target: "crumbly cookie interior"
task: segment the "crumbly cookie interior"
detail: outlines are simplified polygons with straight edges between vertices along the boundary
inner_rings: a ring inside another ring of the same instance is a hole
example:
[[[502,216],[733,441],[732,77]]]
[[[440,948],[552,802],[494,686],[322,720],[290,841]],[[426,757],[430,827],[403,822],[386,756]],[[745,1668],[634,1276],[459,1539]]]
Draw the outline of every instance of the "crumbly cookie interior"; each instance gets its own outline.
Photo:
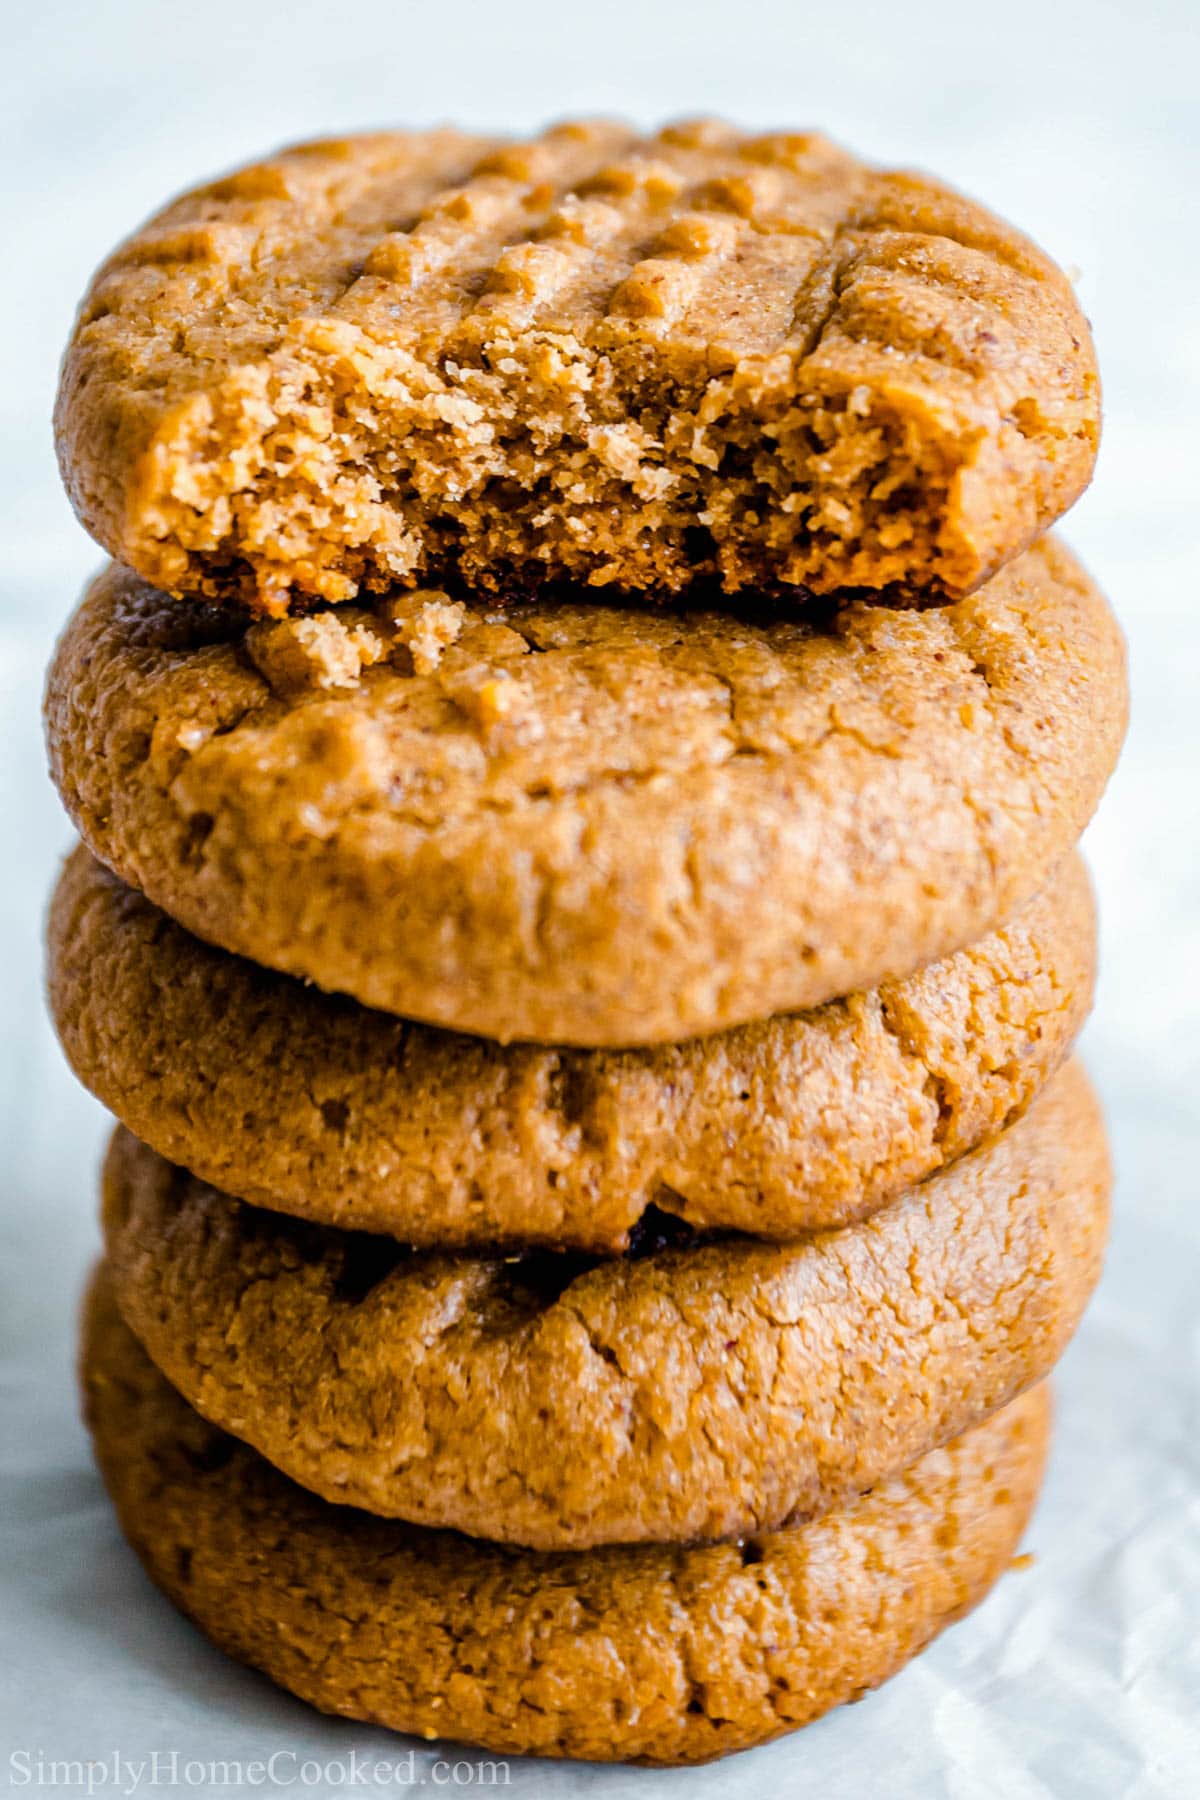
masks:
[[[122,555],[165,589],[240,596],[265,612],[433,579],[504,594],[552,581],[671,594],[690,588],[963,594],[1033,536],[1057,484],[1081,485],[1095,435],[1094,382],[1068,284],[1032,245],[935,183],[871,170],[816,135],[751,136],[705,122],[638,138],[619,125],[574,124],[467,159],[400,138],[351,197],[309,168],[302,197],[286,156],[192,196],[115,259],[81,320],[81,343],[98,345],[124,405],[160,409],[125,496]],[[181,292],[173,339],[140,348],[132,302],[161,263]],[[149,372],[167,399],[143,394]]]

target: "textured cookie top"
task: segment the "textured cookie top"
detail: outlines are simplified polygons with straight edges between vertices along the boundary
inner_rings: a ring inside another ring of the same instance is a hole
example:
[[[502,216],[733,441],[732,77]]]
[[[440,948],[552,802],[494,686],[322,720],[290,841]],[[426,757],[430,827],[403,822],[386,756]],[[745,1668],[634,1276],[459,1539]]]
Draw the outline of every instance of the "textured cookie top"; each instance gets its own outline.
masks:
[[[980,1597],[1008,1564],[1035,1497],[1047,1449],[1049,1398],[1042,1387],[852,1505],[813,1524],[731,1544],[698,1548],[640,1547],[565,1554],[520,1552],[329,1506],[292,1483],[249,1449],[202,1420],[162,1378],[121,1322],[102,1271],[86,1306],[81,1363],[88,1422],[120,1522],[157,1584],[217,1643],[328,1713],[358,1718],[426,1738],[445,1737],[503,1752],[689,1764],[766,1741],[877,1685]]]
[[[79,848],[64,869],[50,913],[49,993],[58,1032],[76,1073],[132,1131],[168,1159],[239,1198],[336,1226],[379,1232],[429,1247],[539,1243],[613,1252],[654,1208],[702,1228],[723,1227],[777,1239],[859,1218],[995,1132],[1023,1110],[1066,1054],[1090,1003],[1095,964],[1095,919],[1086,874],[1075,856],[1017,918],[979,943],[908,978],[836,1003],[679,1044],[622,1053],[508,1046],[412,1024],[316,990],[200,943]]]
[[[98,579],[64,634],[49,677],[48,720],[53,771],[67,806],[92,851],[192,931],[224,947],[392,1012],[483,1035],[597,1046],[670,1041],[823,1001],[916,969],[996,927],[1040,887],[1088,820],[1119,750],[1127,705],[1121,636],[1102,598],[1064,549],[1045,540],[964,603],[917,612],[857,605],[826,624],[576,603],[515,607],[499,615],[422,595],[245,628],[229,610],[178,605],[114,565]]]
[[[872,170],[815,134],[752,135],[710,122],[670,127],[646,139],[617,123],[564,124],[532,142],[488,143],[450,131],[387,134],[301,146],[183,196],[143,227],[101,268],[84,300],[63,372],[56,422],[63,474],[83,522],[111,552],[165,590],[239,598],[263,611],[431,578],[496,591],[562,579],[671,593],[704,579],[729,591],[869,589],[925,597],[968,593],[1062,514],[1089,480],[1099,431],[1099,395],[1089,331],[1065,276],[1035,246],[978,206],[925,177]]]
[[[701,1243],[672,1220],[621,1258],[589,1259],[547,1252],[497,1257],[408,1252],[390,1240],[323,1229],[240,1205],[184,1174],[118,1128],[104,1172],[104,1227],[113,1286],[126,1321],[170,1380],[204,1415],[243,1438],[313,1492],[387,1515],[545,1549],[718,1538],[769,1528],[840,1504],[987,1415],[1049,1373],[1075,1328],[1098,1274],[1107,1226],[1108,1161],[1097,1106],[1078,1068],[1070,1064],[1009,1131],[859,1224],[777,1246],[735,1236]]]

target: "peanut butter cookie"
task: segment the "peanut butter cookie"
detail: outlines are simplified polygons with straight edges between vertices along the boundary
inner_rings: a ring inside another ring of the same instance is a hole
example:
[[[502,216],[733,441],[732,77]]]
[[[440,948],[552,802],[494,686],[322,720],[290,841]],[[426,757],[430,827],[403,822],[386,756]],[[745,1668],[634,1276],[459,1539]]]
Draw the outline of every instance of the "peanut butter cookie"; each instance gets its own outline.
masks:
[[[837,1506],[984,1417],[1048,1374],[1074,1330],[1097,1277],[1107,1228],[1108,1165],[1100,1117],[1081,1072],[1069,1064],[1022,1119],[1001,1136],[859,1224],[777,1246],[735,1236],[697,1243],[676,1221],[645,1221],[626,1256],[598,1261],[550,1251],[502,1258],[406,1251],[392,1240],[326,1230],[240,1205],[174,1168],[119,1127],[105,1168],[104,1227],[113,1287],[126,1320],[164,1373],[205,1416],[244,1439],[313,1492],[385,1515],[545,1549],[720,1538],[769,1528]]]
[[[961,597],[1030,543],[1080,494],[1094,465],[1100,400],[1090,332],[1066,277],[1033,244],[977,205],[925,177],[873,170],[815,134],[748,134],[714,122],[672,126],[648,138],[605,122],[561,125],[531,142],[489,143],[450,132],[382,134],[297,147],[183,196],[132,236],[100,270],[85,298],[65,362],[56,420],[62,469],[80,518],[110,551],[157,585],[281,612],[293,601],[456,577],[477,591],[565,580],[672,594],[700,580],[732,592],[866,590]]]
[[[649,1207],[701,1228],[730,1228],[773,1239],[854,1221],[996,1132],[1022,1112],[1066,1055],[1091,1002],[1096,929],[1087,873],[1074,855],[1013,922],[965,951],[872,992],[675,1046],[620,1052],[508,1047],[408,1023],[321,992],[200,943],[79,848],[66,864],[49,914],[49,994],[59,1036],[79,1077],[139,1137],[166,1158],[238,1198],[344,1228],[366,1230],[435,1248],[540,1244],[618,1252]]]
[[[97,580],[62,637],[49,680],[47,710],[52,769],[68,809],[92,852],[181,923],[210,942],[387,1011],[487,1037],[599,1047],[669,1042],[826,1001],[912,972],[997,928],[1040,888],[1089,819],[1125,731],[1126,689],[1121,636],[1100,594],[1062,547],[1046,539],[966,602],[920,612],[854,605],[823,622],[554,602],[495,613],[432,596],[394,596],[373,613],[349,608],[247,627],[229,610],[173,602],[114,565]]]
[[[699,1762],[770,1740],[879,1685],[984,1595],[1008,1565],[1036,1497],[1048,1443],[1049,1400],[1042,1386],[842,1511],[805,1525],[706,1548],[628,1547],[571,1554],[516,1551],[330,1506],[287,1480],[255,1453],[202,1420],[159,1375],[120,1320],[101,1274],[87,1305],[81,1373],[97,1456],[123,1529],[155,1582],[215,1643],[323,1710],[425,1737],[446,1737],[505,1753],[674,1764]]]

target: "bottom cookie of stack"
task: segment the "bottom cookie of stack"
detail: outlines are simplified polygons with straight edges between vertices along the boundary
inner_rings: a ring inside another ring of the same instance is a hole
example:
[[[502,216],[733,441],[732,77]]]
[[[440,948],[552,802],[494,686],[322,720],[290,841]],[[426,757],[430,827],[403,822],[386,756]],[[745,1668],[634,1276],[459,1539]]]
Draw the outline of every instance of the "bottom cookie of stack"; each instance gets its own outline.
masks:
[[[323,1710],[423,1736],[456,1739],[494,1751],[669,1764],[698,1762],[769,1740],[880,1684],[988,1592],[1015,1550],[1038,1491],[1049,1439],[1049,1396],[1044,1384],[844,1509],[744,1541],[695,1546],[621,1546],[577,1552],[535,1552],[403,1524],[323,1501],[286,1478],[250,1448],[201,1419],[157,1371],[121,1319],[103,1268],[94,1281],[85,1310],[82,1376],[97,1456],[123,1529],[156,1583],[218,1645]]]

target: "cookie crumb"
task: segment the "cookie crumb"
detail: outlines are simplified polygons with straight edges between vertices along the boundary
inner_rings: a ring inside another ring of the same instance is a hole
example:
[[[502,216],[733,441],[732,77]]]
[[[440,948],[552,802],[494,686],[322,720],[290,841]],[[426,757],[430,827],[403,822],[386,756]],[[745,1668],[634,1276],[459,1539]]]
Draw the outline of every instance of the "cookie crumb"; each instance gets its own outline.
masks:
[[[493,666],[477,664],[460,672],[448,691],[453,701],[476,725],[493,746],[501,745],[510,738],[513,744],[539,741],[543,734],[544,725],[536,709],[534,698],[525,684],[506,671]]]
[[[1012,1571],[1023,1571],[1033,1566],[1035,1561],[1034,1555],[1029,1552],[1024,1552],[1012,1557],[1009,1566]]]
[[[245,636],[247,653],[274,692],[295,693],[311,689],[347,689],[357,687],[363,669],[383,659],[386,646],[364,617],[347,617],[326,612],[271,621],[252,626]]]
[[[382,610],[383,616],[395,627],[397,640],[411,655],[414,671],[418,675],[429,675],[437,669],[444,653],[461,635],[467,611],[462,602],[451,601],[439,590],[418,590],[411,593],[400,595],[387,602]]]
[[[181,721],[174,734],[176,744],[188,754],[195,753],[208,739],[210,732],[206,727],[195,719]]]

